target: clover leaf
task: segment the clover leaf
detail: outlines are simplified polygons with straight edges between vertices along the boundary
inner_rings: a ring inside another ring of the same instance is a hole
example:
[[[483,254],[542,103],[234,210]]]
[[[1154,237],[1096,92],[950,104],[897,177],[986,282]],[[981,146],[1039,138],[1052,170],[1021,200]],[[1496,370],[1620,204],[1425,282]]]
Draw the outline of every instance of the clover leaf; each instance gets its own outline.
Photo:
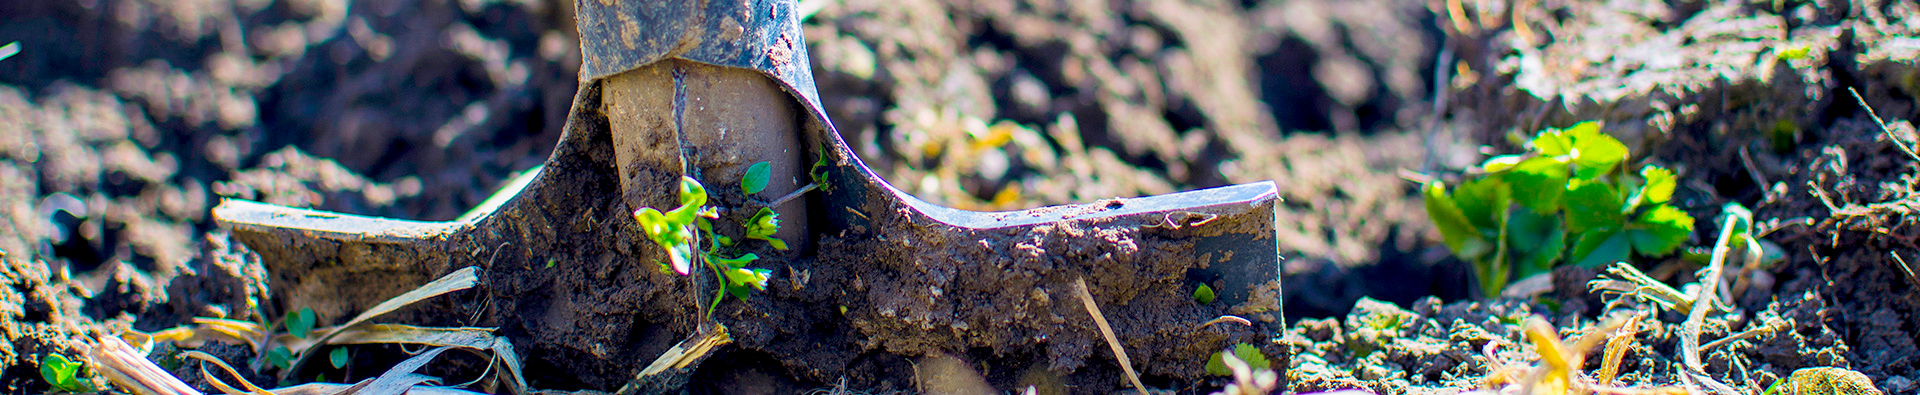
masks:
[[[299,338],[307,338],[310,334],[315,325],[317,318],[314,311],[310,307],[306,307],[294,312],[286,317],[286,323],[289,333]]]

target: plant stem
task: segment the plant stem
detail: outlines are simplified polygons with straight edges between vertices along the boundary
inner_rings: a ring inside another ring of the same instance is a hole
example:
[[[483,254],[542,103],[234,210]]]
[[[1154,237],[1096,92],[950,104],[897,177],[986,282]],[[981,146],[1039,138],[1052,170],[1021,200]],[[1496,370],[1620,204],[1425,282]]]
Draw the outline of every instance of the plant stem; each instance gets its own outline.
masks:
[[[1483,278],[1483,292],[1489,300],[1501,296],[1510,276],[1510,269],[1507,263],[1508,247],[1508,224],[1511,220],[1512,210],[1508,209],[1502,213],[1497,242],[1497,253],[1492,263],[1493,267],[1489,270],[1490,276]]]
[[[726,281],[722,272],[711,260],[703,257],[702,260],[709,270],[713,271],[716,277],[716,294],[705,314],[706,321],[712,321],[712,315],[716,309],[720,301],[724,298],[726,289],[725,287]]]
[[[818,185],[819,184],[810,182],[810,183],[794,191],[775,200],[767,205],[770,207],[778,206],[790,200],[797,198],[807,192],[817,189]]]

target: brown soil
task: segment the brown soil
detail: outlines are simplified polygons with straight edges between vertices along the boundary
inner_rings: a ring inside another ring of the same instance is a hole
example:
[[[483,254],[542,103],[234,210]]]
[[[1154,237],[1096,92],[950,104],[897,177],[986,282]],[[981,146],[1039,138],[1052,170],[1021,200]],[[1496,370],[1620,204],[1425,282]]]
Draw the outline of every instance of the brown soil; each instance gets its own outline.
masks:
[[[1767,270],[1776,281],[1736,295],[1740,312],[1711,319],[1702,340],[1716,339],[1774,318],[1793,320],[1793,330],[1740,341],[1704,356],[1715,378],[1753,392],[1802,367],[1839,366],[1861,371],[1890,393],[1915,391],[1917,281],[1900,261],[1920,258],[1912,210],[1919,206],[1920,158],[1909,158],[1919,84],[1920,5],[1913,2],[1528,2],[1516,11],[1430,4],[1409,1],[1085,2],[850,0],[830,4],[804,26],[823,102],[845,138],[878,174],[928,201],[961,208],[1004,210],[1276,179],[1286,200],[1278,214],[1290,330],[1268,351],[1290,351],[1292,391],[1356,388],[1405,393],[1471,388],[1490,371],[1485,345],[1518,343],[1516,318],[1544,314],[1567,336],[1591,327],[1601,305],[1582,288],[1592,271],[1557,271],[1551,307],[1530,301],[1451,302],[1473,294],[1466,267],[1446,256],[1401,170],[1441,173],[1479,161],[1479,143],[1510,153],[1514,134],[1596,118],[1650,161],[1674,167],[1687,182],[1676,198],[1705,225],[1727,201],[1746,204],[1788,260]],[[101,0],[0,3],[0,41],[21,40],[24,52],[0,63],[0,150],[0,392],[39,392],[38,355],[70,351],[92,331],[169,328],[192,316],[249,317],[257,300],[274,317],[298,303],[279,295],[296,282],[210,223],[207,213],[222,197],[408,219],[449,220],[486,197],[505,177],[547,159],[573,103],[579,57],[568,2],[222,1]],[[1077,309],[1062,272],[976,270],[1038,264],[1020,257],[1096,256],[1068,240],[1021,251],[1008,242],[935,264],[907,269],[883,256],[821,256],[797,285],[791,269],[763,298],[722,308],[740,338],[687,379],[696,392],[794,392],[844,383],[862,391],[911,390],[921,369],[945,366],[1004,390],[1030,385],[1088,391],[1121,388],[1118,367]],[[541,272],[533,250],[486,246],[459,260],[520,269],[488,273],[488,293],[438,301],[408,316],[435,322],[498,326],[519,343],[535,388],[611,390],[690,329],[678,280],[657,276],[611,199],[524,214],[608,227],[605,238],[544,245],[570,264]],[[1197,375],[1206,353],[1252,334],[1172,325],[1217,315],[1168,285],[1184,266],[1145,251],[1082,264],[1095,296],[1123,339],[1201,338],[1199,343],[1127,343],[1150,386],[1198,393],[1224,383]],[[1656,315],[1628,354],[1624,384],[1675,384],[1678,317]],[[1443,47],[1451,53],[1441,126],[1431,123],[1433,60]],[[1124,238],[1154,237],[1117,224],[1081,223],[1033,231]],[[1853,86],[1893,129],[1883,133],[1851,98]],[[618,190],[611,177],[584,183],[588,192]],[[1369,327],[1386,316],[1405,317],[1403,328]],[[1500,359],[1522,360],[1522,348],[1500,347]],[[857,249],[883,241],[827,238]],[[482,305],[493,313],[470,323],[465,312]],[[217,349],[227,359],[250,358],[244,350]],[[979,304],[936,303],[934,293]]]

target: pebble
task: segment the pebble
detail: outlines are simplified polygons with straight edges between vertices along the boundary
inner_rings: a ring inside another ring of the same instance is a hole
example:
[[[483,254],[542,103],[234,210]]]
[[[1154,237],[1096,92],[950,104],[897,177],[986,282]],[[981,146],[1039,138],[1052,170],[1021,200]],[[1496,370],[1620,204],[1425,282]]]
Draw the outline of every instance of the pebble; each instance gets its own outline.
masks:
[[[1915,380],[1902,376],[1893,376],[1886,379],[1884,383],[1885,389],[1892,393],[1903,393],[1915,388]]]

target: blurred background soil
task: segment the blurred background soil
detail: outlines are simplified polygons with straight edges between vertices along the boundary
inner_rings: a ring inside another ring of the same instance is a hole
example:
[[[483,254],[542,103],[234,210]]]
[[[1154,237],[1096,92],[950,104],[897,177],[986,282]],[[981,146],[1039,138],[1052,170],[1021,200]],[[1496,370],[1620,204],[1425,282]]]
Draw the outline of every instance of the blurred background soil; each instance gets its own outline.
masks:
[[[1915,278],[1891,265],[1888,250],[1914,257],[1920,158],[1907,158],[1919,81],[1920,23],[1913,1],[1460,1],[1360,0],[1186,1],[847,0],[823,2],[804,28],[823,102],[845,139],[888,181],[931,202],[978,210],[1005,210],[1275,179],[1285,202],[1279,214],[1287,314],[1310,349],[1336,353],[1337,317],[1385,308],[1354,303],[1366,295],[1435,319],[1446,313],[1477,326],[1526,307],[1438,307],[1473,294],[1470,272],[1439,245],[1409,177],[1444,176],[1517,146],[1510,136],[1596,118],[1650,161],[1674,167],[1687,182],[1678,198],[1705,225],[1726,201],[1754,207],[1788,253],[1777,287],[1742,300],[1745,309],[1806,317],[1793,337],[1767,337],[1726,359],[1767,361],[1774,379],[1799,366],[1850,364],[1877,380],[1915,378]],[[78,335],[111,328],[161,329],[197,315],[236,315],[264,299],[260,264],[209,222],[208,210],[223,197],[407,219],[449,220],[478,203],[505,179],[547,158],[575,92],[579,53],[568,0],[79,0],[0,2],[0,42],[20,41],[21,53],[0,63],[0,284],[0,391],[42,390],[35,357],[69,350]],[[1479,369],[1458,351],[1485,344],[1464,339],[1379,361],[1317,357],[1330,368],[1295,389],[1323,389],[1398,377],[1383,390],[1446,386]],[[1898,132],[1882,133],[1844,91],[1853,86]],[[1572,300],[1586,297],[1580,281],[1559,281]],[[1834,278],[1873,279],[1836,288]]]

